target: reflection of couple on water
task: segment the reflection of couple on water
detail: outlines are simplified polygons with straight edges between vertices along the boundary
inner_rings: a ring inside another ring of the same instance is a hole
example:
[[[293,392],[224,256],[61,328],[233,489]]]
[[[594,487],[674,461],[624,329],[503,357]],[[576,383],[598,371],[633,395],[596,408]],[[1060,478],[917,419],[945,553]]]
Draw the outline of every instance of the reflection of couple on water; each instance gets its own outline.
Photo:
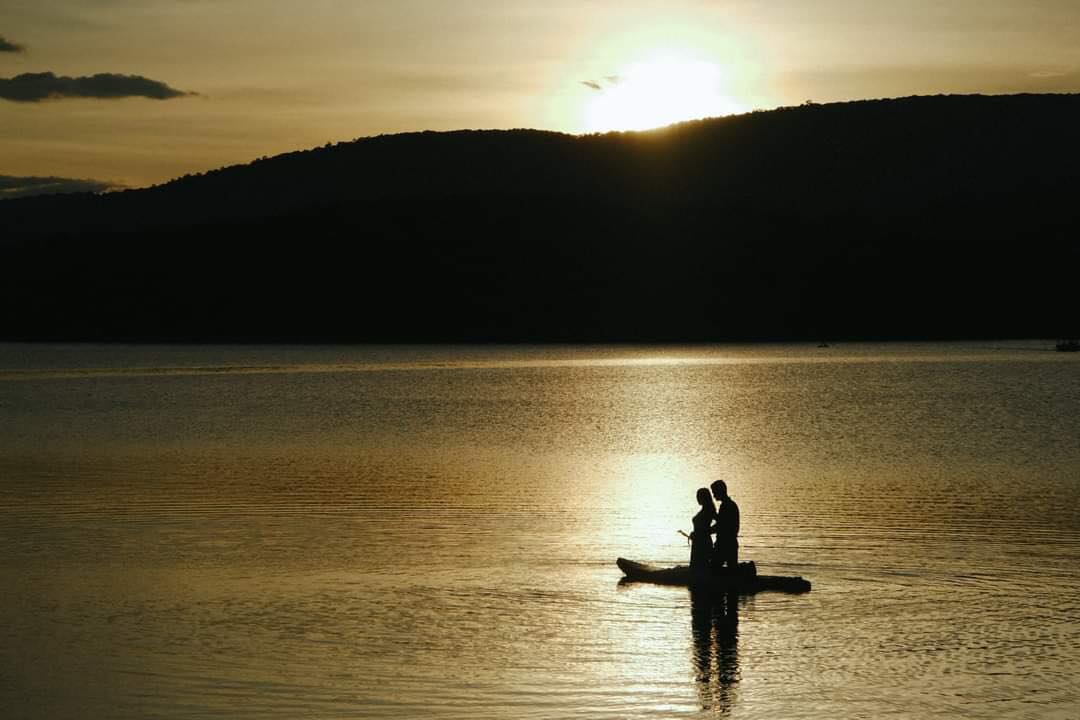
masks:
[[[711,569],[713,573],[735,572],[738,568],[738,539],[740,516],[738,505],[728,494],[726,483],[722,480],[716,480],[709,487],[697,490],[697,501],[702,508],[693,518],[693,531],[690,535],[691,549],[690,567],[700,570]],[[716,536],[714,543],[712,535]]]
[[[691,611],[695,678],[702,709],[720,715],[726,715],[734,701],[734,687],[739,678],[737,637],[739,600],[736,594],[695,591],[691,586]],[[721,574],[737,571],[738,564],[740,512],[737,503],[728,495],[726,483],[717,479],[709,487],[697,490],[697,499],[700,509],[693,518],[693,531],[690,536],[691,548],[691,568]]]

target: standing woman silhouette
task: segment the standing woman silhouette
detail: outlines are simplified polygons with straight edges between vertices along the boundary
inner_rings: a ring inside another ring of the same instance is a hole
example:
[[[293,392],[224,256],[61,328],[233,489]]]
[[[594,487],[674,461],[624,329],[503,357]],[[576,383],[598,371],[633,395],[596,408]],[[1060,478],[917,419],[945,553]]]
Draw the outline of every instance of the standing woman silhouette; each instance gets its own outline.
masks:
[[[711,537],[711,529],[717,515],[711,494],[708,488],[697,489],[696,498],[701,508],[692,520],[694,529],[690,536],[691,542],[691,555],[690,564],[692,568],[705,570],[709,567],[713,548]]]

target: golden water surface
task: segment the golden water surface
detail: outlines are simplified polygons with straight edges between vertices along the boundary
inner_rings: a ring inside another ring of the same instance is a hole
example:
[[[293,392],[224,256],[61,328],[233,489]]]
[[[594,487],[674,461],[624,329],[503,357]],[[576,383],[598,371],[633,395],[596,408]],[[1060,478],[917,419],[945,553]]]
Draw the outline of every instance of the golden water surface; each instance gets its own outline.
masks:
[[[275,717],[592,718],[1079,717],[1080,702],[1080,358],[1032,341],[917,345],[638,347],[159,347],[0,345],[0,716],[15,718]],[[694,597],[684,588],[618,584],[617,556],[661,563],[685,562],[695,489],[723,476],[742,510],[742,554],[766,573],[808,577],[814,590],[806,595],[763,594],[730,602]]]

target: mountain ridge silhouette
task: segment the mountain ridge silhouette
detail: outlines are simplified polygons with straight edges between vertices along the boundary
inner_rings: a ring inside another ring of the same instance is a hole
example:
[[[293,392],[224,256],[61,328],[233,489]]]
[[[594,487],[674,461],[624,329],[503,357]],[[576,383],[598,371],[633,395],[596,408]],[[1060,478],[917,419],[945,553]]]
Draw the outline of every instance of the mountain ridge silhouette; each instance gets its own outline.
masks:
[[[0,336],[10,339],[237,341],[673,341],[1007,337],[1076,335],[1075,268],[1080,257],[1080,212],[1074,199],[1080,184],[1080,95],[1012,95],[1008,96],[932,96],[793,107],[683,123],[654,131],[577,136],[537,130],[471,130],[384,135],[279,155],[134,191],[0,200],[0,256],[18,270],[0,292]]]

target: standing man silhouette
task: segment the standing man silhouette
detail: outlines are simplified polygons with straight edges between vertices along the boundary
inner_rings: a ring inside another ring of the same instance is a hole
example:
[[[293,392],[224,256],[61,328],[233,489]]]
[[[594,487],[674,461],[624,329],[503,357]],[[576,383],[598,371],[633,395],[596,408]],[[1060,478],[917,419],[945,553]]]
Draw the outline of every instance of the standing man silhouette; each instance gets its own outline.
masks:
[[[710,484],[711,492],[718,503],[716,523],[713,528],[716,535],[711,564],[712,571],[717,574],[726,566],[726,571],[732,573],[738,571],[738,538],[740,522],[740,512],[738,506],[728,493],[725,481],[719,479]]]

